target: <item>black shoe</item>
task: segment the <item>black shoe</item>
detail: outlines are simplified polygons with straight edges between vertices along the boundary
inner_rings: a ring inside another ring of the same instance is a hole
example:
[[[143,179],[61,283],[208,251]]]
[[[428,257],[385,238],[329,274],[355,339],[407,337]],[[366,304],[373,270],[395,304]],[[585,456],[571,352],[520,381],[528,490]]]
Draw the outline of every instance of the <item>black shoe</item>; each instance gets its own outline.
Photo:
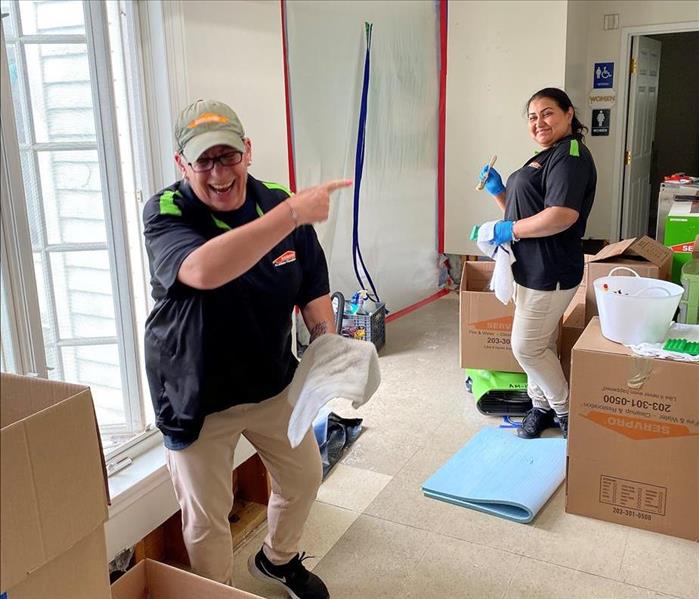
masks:
[[[554,426],[554,418],[555,412],[552,410],[545,410],[538,408],[533,408],[528,411],[523,420],[521,428],[517,429],[517,435],[522,438],[529,439],[538,438],[545,429],[550,428]]]
[[[565,415],[557,416],[557,418],[559,425],[563,438],[567,439],[568,435],[568,414]]]
[[[298,554],[287,563],[282,565],[274,565],[265,555],[261,549],[256,555],[250,557],[248,561],[248,568],[251,574],[258,579],[273,583],[285,589],[292,599],[329,599],[329,593],[327,588],[320,578],[306,569],[302,564],[303,560],[310,558],[304,553]]]

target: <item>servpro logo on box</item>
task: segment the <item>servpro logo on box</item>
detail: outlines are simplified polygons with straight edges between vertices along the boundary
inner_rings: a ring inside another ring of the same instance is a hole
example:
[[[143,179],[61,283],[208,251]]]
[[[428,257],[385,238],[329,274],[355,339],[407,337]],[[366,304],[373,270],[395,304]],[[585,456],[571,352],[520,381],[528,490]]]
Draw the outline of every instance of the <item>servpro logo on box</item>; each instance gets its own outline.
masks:
[[[469,323],[469,327],[481,331],[496,331],[511,332],[513,323],[513,316],[505,316],[496,318],[478,321]]]
[[[692,241],[686,242],[670,246],[673,252],[686,253],[692,253],[694,250],[695,243]]]
[[[619,433],[631,439],[638,440],[664,438],[674,437],[697,436],[699,433],[692,433],[687,426],[642,419],[625,416],[615,415],[594,411],[590,411],[586,414],[582,414],[583,417],[591,421],[604,427]]]

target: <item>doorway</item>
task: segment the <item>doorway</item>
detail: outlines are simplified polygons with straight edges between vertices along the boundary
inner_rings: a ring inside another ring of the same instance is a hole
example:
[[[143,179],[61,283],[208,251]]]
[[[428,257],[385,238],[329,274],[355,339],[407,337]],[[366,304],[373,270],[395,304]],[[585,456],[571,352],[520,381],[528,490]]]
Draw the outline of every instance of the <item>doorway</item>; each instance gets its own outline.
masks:
[[[648,36],[662,44],[662,54],[660,64],[660,77],[653,149],[650,166],[650,211],[648,225],[649,236],[655,235],[659,189],[664,177],[681,171],[689,175],[699,176],[699,91],[699,32],[689,32]]]
[[[626,107],[626,125],[622,179],[622,201],[620,229],[621,239],[643,235],[655,236],[657,220],[659,189],[664,177],[679,172],[699,177],[699,97],[696,91],[699,87],[699,30],[667,33],[631,36],[629,47],[628,91]]]

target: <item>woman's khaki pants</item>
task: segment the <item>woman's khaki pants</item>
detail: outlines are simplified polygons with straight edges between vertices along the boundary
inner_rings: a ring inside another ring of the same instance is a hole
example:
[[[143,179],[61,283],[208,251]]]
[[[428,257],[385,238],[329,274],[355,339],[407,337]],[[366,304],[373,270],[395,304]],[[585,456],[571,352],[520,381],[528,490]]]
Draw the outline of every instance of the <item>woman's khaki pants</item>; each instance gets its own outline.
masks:
[[[568,385],[563,373],[557,353],[557,344],[560,320],[575,294],[577,287],[567,290],[539,291],[516,285],[515,290],[515,311],[511,339],[513,353],[528,377],[528,395],[532,400],[533,406],[547,410],[553,408],[558,415],[568,415]]]
[[[254,446],[271,476],[272,490],[267,512],[268,530],[263,547],[266,556],[275,564],[287,563],[298,551],[298,544],[311,507],[322,479],[322,464],[317,443],[310,429],[298,448],[292,449],[287,438],[287,428],[292,409],[286,391],[259,404],[244,404],[207,416],[198,440],[183,450],[167,450],[167,463],[181,509],[183,536],[193,570],[201,575],[226,584],[232,584],[233,557],[231,532],[228,517],[233,505],[232,476],[235,448],[241,434]]]

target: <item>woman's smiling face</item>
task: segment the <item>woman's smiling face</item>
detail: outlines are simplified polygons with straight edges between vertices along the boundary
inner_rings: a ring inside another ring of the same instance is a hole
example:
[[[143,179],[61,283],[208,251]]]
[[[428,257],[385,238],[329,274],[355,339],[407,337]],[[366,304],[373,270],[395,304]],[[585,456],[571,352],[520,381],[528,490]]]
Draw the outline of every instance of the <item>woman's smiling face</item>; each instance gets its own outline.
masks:
[[[527,114],[529,130],[532,139],[544,149],[550,147],[563,138],[572,134],[572,120],[575,112],[572,107],[564,112],[553,98],[541,97],[531,101],[528,107]]]

